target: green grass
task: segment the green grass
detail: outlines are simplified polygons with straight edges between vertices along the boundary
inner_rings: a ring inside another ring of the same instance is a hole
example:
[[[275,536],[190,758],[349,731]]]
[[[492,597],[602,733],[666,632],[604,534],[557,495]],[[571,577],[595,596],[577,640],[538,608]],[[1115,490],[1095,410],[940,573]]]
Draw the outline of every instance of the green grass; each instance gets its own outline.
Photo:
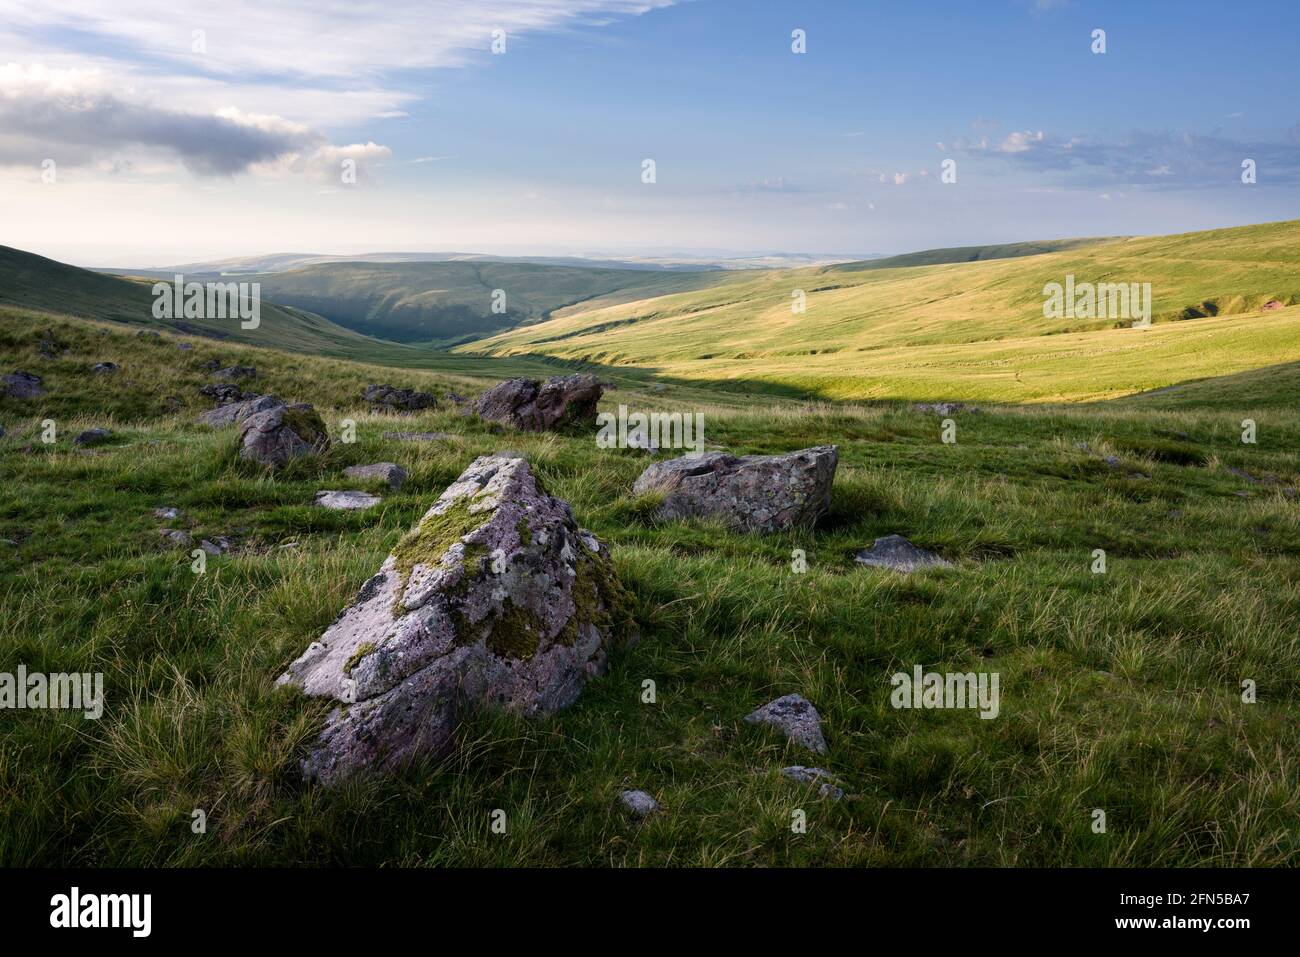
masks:
[[[104,672],[108,702],[100,722],[57,711],[0,711],[0,865],[908,865],[1294,866],[1300,862],[1300,561],[1300,526],[1289,490],[1300,484],[1300,412],[1264,382],[1232,398],[1232,378],[1190,384],[1167,393],[1091,405],[993,406],[957,417],[958,443],[940,442],[940,417],[899,404],[804,403],[671,383],[660,393],[636,370],[603,405],[705,412],[707,439],[739,452],[775,452],[832,442],[842,454],[830,513],[812,530],[769,537],[741,536],[709,523],[657,524],[629,490],[648,459],[629,451],[598,449],[592,437],[513,434],[442,409],[407,418],[368,415],[358,391],[378,374],[403,386],[470,393],[493,379],[445,369],[399,371],[230,343],[138,339],[130,328],[0,310],[3,362],[45,375],[51,395],[33,403],[0,398],[0,540],[0,603],[0,670]],[[332,791],[302,783],[296,765],[324,721],[324,707],[271,686],[286,665],[319,636],[437,496],[477,454],[519,448],[581,521],[608,543],[643,637],[566,712],[534,723],[481,713],[460,729],[456,757]],[[269,476],[238,460],[234,433],[194,426],[205,359],[257,365],[258,389],[317,404],[336,439],[342,417],[358,421],[358,440]],[[988,722],[972,711],[899,711],[889,707],[889,675],[918,664],[937,671],[995,671],[1001,675],[1001,716]],[[830,753],[814,759],[742,717],[773,696],[803,693],[822,711]],[[353,487],[343,468],[392,460],[411,472],[407,485],[364,514],[312,509],[316,489]],[[957,564],[907,576],[855,567],[853,551],[895,532]],[[236,538],[237,549],[194,575],[187,553],[161,547],[160,525]],[[832,803],[777,773],[794,762],[828,768],[848,794]],[[665,810],[636,825],[615,803],[627,787],[649,790]],[[382,440],[388,429],[451,431],[452,440],[426,445]],[[69,438],[95,424],[116,430],[106,446],[79,452]],[[73,351],[50,361],[35,351],[46,328]],[[111,380],[87,372],[102,357],[123,366]],[[1241,444],[1240,420],[1257,420],[1259,444]],[[45,417],[60,426],[55,446],[37,438]],[[1259,703],[1242,703],[1240,682],[1257,681]],[[791,572],[792,549],[806,550],[810,571]],[[1107,811],[1108,833],[1091,832],[1093,808]],[[792,810],[808,813],[807,834],[791,833]],[[1095,548],[1107,551],[1107,574],[1090,573]],[[179,522],[152,518],[163,505],[185,510]],[[489,830],[495,808],[506,810],[507,834]],[[193,810],[207,812],[207,834],[191,832]],[[657,703],[641,703],[644,681],[656,682]],[[174,415],[160,405],[172,393],[184,404]]]
[[[932,397],[1018,403],[1107,399],[1209,377],[1300,361],[1300,220],[1180,235],[1094,242],[1023,257],[890,268],[831,267],[732,274],[708,288],[627,302],[596,300],[557,311],[553,319],[458,347],[459,352],[518,357],[542,355],[650,370],[685,381],[743,383],[752,389],[777,388],[829,399],[914,399]],[[1138,330],[1114,319],[1044,318],[1044,286],[1072,274],[1081,282],[1151,283],[1153,327]],[[794,290],[807,294],[806,312],[792,312]],[[1262,313],[1272,299],[1287,307]]]

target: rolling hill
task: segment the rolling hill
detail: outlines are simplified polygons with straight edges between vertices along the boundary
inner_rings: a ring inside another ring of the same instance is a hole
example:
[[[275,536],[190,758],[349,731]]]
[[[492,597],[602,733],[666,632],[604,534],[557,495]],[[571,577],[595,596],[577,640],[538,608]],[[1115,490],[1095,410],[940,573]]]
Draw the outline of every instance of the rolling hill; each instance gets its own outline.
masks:
[[[623,293],[557,310],[551,320],[510,331],[456,350],[501,356],[544,356],[642,368],[687,380],[740,382],[838,399],[937,397],[1020,402],[1103,399],[1300,359],[1300,220],[1179,235],[1090,242],[1040,254],[931,265],[859,268],[842,266],[728,275],[705,288],[627,301]],[[1043,287],[1071,276],[1080,282],[1151,283],[1152,326],[1143,329],[1113,318],[1046,318]],[[798,314],[791,306],[802,290],[807,310]]]

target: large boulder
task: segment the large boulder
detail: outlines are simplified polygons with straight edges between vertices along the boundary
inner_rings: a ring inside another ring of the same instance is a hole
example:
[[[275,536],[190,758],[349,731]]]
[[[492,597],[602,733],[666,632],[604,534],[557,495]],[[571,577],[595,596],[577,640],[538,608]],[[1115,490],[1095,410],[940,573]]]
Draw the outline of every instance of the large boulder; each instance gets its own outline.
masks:
[[[738,530],[752,532],[770,532],[811,525],[829,508],[832,485],[838,461],[837,446],[819,446],[785,454],[737,456],[722,452],[712,452],[653,463],[639,477],[633,487],[634,494],[659,494],[664,497],[656,516],[664,520],[717,517]]]
[[[546,493],[522,457],[497,455],[478,457],[441,496],[329,629],[277,681],[338,703],[303,768],[306,777],[331,784],[361,770],[389,770],[420,756],[445,754],[458,720],[469,706],[488,706],[531,717],[550,713],[572,704],[590,678],[605,673],[611,646],[634,636],[627,601],[604,545],[576,523],[568,504]]]
[[[413,411],[436,407],[437,399],[429,393],[397,388],[387,384],[369,384],[364,389],[361,397],[373,407],[397,411]]]
[[[501,383],[479,396],[475,409],[481,418],[502,423],[524,431],[552,431],[586,424],[595,425],[597,404],[605,388],[596,376],[584,373],[550,378],[544,382],[526,378],[512,379]]]
[[[329,447],[329,440],[325,425],[312,406],[308,404],[287,405],[282,404],[243,418],[240,426],[241,458],[272,468],[282,466],[292,459],[310,453],[323,451]]]
[[[22,370],[18,370],[11,374],[0,377],[0,396],[7,396],[17,399],[26,399],[39,398],[45,394],[42,377]]]
[[[265,396],[252,396],[244,400],[226,404],[200,414],[197,422],[215,427],[223,427],[241,422],[253,415],[288,404],[276,396],[269,395]]]

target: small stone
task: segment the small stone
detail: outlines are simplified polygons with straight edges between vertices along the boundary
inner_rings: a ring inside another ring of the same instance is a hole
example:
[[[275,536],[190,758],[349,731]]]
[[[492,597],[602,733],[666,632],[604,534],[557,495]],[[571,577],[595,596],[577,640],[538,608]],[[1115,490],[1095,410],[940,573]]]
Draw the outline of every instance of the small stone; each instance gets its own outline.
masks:
[[[17,399],[26,399],[39,398],[45,394],[42,377],[22,370],[18,370],[11,374],[0,377],[0,397],[5,395]]]
[[[818,784],[818,794],[822,797],[828,797],[832,800],[840,800],[844,794],[843,790],[833,783],[833,776],[825,770],[820,768],[800,766],[796,765],[780,769],[783,775],[801,784]]]
[[[106,361],[97,364],[93,367],[92,372],[97,375],[110,375],[115,373],[119,370],[119,366],[115,363]]]
[[[345,477],[361,481],[382,480],[395,490],[400,488],[408,477],[407,471],[394,463],[385,462],[366,465],[359,465],[346,468],[343,473]]]
[[[789,694],[774,700],[744,717],[747,723],[771,725],[781,730],[790,741],[818,753],[825,753],[828,749],[821,730],[821,718],[815,707],[800,694]]]
[[[432,431],[434,432],[383,432],[383,438],[387,440],[425,442],[446,440],[453,437],[447,433]]]
[[[378,497],[364,492],[348,490],[342,491],[325,490],[315,493],[314,505],[334,510],[357,510],[369,508],[380,503],[382,499]]]
[[[193,347],[191,343],[185,342],[178,342],[176,345],[179,350],[186,351],[192,350]]]
[[[200,548],[210,556],[216,557],[230,550],[230,542],[228,538],[222,537],[217,537],[213,540],[203,539],[200,543]]]
[[[620,800],[633,815],[639,818],[643,818],[660,809],[659,803],[647,792],[640,790],[623,790],[620,795]]]
[[[183,513],[180,509],[173,507],[164,507],[153,510],[153,516],[158,519],[169,520],[173,521],[182,517]]]
[[[952,563],[934,553],[918,548],[901,535],[894,534],[876,539],[871,547],[857,553],[854,560],[860,564],[872,567],[890,568],[897,571],[908,572],[927,567],[952,567]]]
[[[193,542],[192,536],[187,531],[165,528],[159,530],[159,534],[169,545],[181,547],[188,546]]]
[[[938,403],[914,403],[911,408],[915,411],[930,412],[946,416],[961,412],[968,412],[976,415],[981,411],[976,407],[969,407],[960,402],[940,402]]]
[[[389,410],[414,411],[436,407],[436,398],[429,393],[397,388],[387,384],[370,384],[363,389],[362,398],[373,406],[380,406]]]
[[[258,372],[255,367],[248,366],[237,365],[217,370],[214,374],[214,378],[231,381],[256,378],[258,377]]]
[[[82,446],[87,446],[99,444],[111,438],[113,433],[109,430],[101,428],[93,428],[79,433],[73,440],[75,445]]]

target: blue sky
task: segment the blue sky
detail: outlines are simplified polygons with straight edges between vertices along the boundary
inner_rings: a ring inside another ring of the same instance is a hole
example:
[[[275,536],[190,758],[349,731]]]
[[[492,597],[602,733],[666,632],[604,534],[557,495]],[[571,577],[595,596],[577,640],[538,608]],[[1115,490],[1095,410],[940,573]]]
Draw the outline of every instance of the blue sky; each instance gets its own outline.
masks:
[[[133,266],[276,251],[459,250],[510,253],[888,253],[928,247],[1081,235],[1172,232],[1300,216],[1299,5],[1291,0],[1100,2],[1096,0],[827,0],[795,3],[728,0],[428,0],[385,3],[73,1],[43,6],[0,0],[0,242],[76,262]],[[1244,159],[1257,161],[1258,183],[1240,182]],[[492,30],[505,29],[506,53],[491,53]],[[791,52],[794,29],[806,30],[807,53]],[[956,183],[939,181],[943,161],[955,161]],[[1106,53],[1090,51],[1097,27],[1106,30]],[[640,181],[646,158],[656,161],[656,183]],[[347,161],[357,164],[355,184],[340,176]]]

